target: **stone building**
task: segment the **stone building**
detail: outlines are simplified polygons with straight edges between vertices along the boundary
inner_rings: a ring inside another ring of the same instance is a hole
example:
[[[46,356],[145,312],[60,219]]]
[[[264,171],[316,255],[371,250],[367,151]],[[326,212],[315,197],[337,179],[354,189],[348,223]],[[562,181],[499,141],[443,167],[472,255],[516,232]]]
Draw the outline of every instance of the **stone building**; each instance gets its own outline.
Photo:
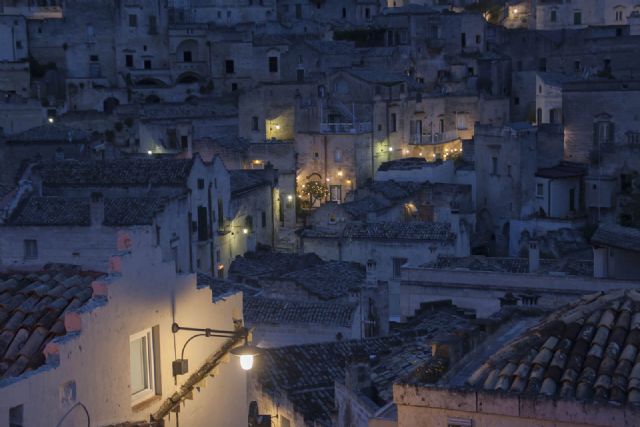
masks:
[[[133,243],[133,250],[126,245],[117,248],[128,253],[111,257],[108,275],[71,266],[51,265],[38,269],[0,273],[4,315],[0,327],[0,402],[0,417],[6,425],[48,426],[58,423],[81,425],[89,422],[101,425],[117,425],[128,424],[176,426],[182,423],[201,425],[214,417],[229,426],[247,425],[246,377],[236,357],[223,364],[230,350],[244,341],[238,336],[212,343],[211,338],[199,338],[185,345],[190,336],[184,332],[172,333],[172,323],[177,322],[183,326],[233,330],[238,324],[242,325],[242,293],[220,294],[214,289],[197,287],[195,274],[177,276],[172,262],[163,262],[159,249]],[[173,346],[186,347],[183,358],[189,359],[189,372],[176,377],[172,372]]]
[[[417,375],[410,376],[394,386],[394,396],[398,412],[398,426],[428,426],[445,424],[459,426],[554,426],[560,424],[573,427],[582,425],[605,426],[631,426],[636,424],[638,413],[637,324],[637,304],[640,298],[636,290],[621,290],[588,295],[562,308],[528,328],[514,322],[501,332],[509,338],[489,344],[491,352],[475,352],[465,358],[463,370],[455,369],[463,365],[453,365],[448,374],[438,380],[421,378]]]
[[[116,233],[124,228],[126,232],[123,238],[138,236],[138,241],[150,246],[160,246],[165,260],[174,260],[178,271],[185,272],[202,271],[223,276],[232,258],[246,250],[244,243],[239,250],[234,245],[238,233],[242,239],[249,238],[239,230],[231,229],[230,192],[229,174],[218,157],[212,164],[204,164],[199,157],[187,160],[177,160],[145,158],[90,162],[65,161],[47,162],[33,168],[31,176],[21,182],[24,191],[18,192],[5,208],[1,231],[4,243],[22,241],[23,245],[2,245],[2,265],[20,266],[38,264],[44,259],[52,262],[75,263],[91,266],[104,264],[112,252]],[[68,243],[64,250],[60,246],[61,242]]]

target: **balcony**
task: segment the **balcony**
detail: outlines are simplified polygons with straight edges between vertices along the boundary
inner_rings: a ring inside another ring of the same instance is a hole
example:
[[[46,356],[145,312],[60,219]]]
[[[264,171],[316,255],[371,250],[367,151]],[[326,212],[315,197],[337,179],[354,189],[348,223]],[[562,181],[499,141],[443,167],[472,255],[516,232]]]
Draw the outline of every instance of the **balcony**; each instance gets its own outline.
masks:
[[[450,142],[459,139],[457,131],[453,130],[454,131],[447,131],[440,133],[436,133],[416,134],[412,135],[410,140],[410,144],[416,145],[435,144],[440,144]]]
[[[356,134],[367,133],[372,132],[372,122],[363,122],[359,123],[320,123],[320,132],[327,134]]]

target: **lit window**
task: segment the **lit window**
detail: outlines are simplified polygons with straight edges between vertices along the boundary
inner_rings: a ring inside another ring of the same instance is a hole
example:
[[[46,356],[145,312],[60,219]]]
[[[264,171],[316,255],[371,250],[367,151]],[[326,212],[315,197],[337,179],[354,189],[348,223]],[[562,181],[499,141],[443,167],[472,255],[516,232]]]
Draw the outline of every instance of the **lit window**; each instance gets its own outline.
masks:
[[[131,387],[131,399],[134,404],[139,402],[154,395],[156,391],[155,370],[155,356],[152,329],[150,328],[135,334],[130,337],[130,365]]]
[[[34,259],[38,258],[38,253],[37,240],[33,239],[27,239],[25,240],[24,241],[24,258],[27,259]]]

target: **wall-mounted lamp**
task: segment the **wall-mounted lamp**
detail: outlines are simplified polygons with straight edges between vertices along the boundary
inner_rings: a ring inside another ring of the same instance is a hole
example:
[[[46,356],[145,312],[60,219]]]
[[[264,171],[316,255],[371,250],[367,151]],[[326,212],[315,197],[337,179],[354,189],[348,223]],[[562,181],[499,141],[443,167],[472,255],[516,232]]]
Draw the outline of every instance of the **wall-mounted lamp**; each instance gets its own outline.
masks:
[[[147,153],[148,155],[152,155],[153,154],[151,150],[148,150]]]
[[[55,121],[53,117],[48,117],[48,122],[51,124],[55,122],[53,121]]]
[[[172,364],[173,376],[183,375],[188,372],[188,360],[184,358],[184,352],[187,345],[191,340],[201,336],[210,337],[233,338],[244,338],[244,344],[231,350],[230,353],[240,358],[240,365],[243,370],[249,370],[253,367],[254,357],[260,355],[260,349],[248,343],[249,328],[243,327],[236,330],[220,330],[208,328],[199,328],[183,327],[174,322],[172,325],[172,331],[174,334],[182,330],[187,331],[198,332],[188,339],[183,346],[180,359],[174,360]]]
[[[393,147],[389,147],[388,150],[389,152],[393,152],[394,148],[393,150]]]
[[[289,202],[293,201],[293,197],[290,193],[288,196],[287,194],[287,201],[289,201]]]
[[[249,230],[247,228],[243,228],[242,232],[244,233],[242,234],[246,234],[245,235],[249,233]]]

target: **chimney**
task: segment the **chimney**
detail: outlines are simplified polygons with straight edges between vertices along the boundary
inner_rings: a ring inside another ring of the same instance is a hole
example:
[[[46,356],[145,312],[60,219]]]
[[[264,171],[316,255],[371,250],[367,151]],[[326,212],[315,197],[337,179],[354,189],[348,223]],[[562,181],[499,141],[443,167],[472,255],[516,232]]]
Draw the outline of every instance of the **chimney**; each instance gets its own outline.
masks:
[[[95,192],[91,194],[90,201],[90,222],[91,226],[102,226],[104,222],[104,210],[105,210],[103,193]]]
[[[375,285],[376,281],[377,281],[376,274],[376,261],[372,259],[368,259],[366,263],[366,281],[367,285]]]
[[[346,359],[345,374],[345,385],[351,392],[368,394],[367,392],[371,390],[372,381],[371,380],[371,370],[369,357],[361,347],[356,347]]]
[[[528,245],[529,245],[528,255],[529,273],[534,273],[539,270],[540,262],[539,242],[536,240],[531,240]]]

